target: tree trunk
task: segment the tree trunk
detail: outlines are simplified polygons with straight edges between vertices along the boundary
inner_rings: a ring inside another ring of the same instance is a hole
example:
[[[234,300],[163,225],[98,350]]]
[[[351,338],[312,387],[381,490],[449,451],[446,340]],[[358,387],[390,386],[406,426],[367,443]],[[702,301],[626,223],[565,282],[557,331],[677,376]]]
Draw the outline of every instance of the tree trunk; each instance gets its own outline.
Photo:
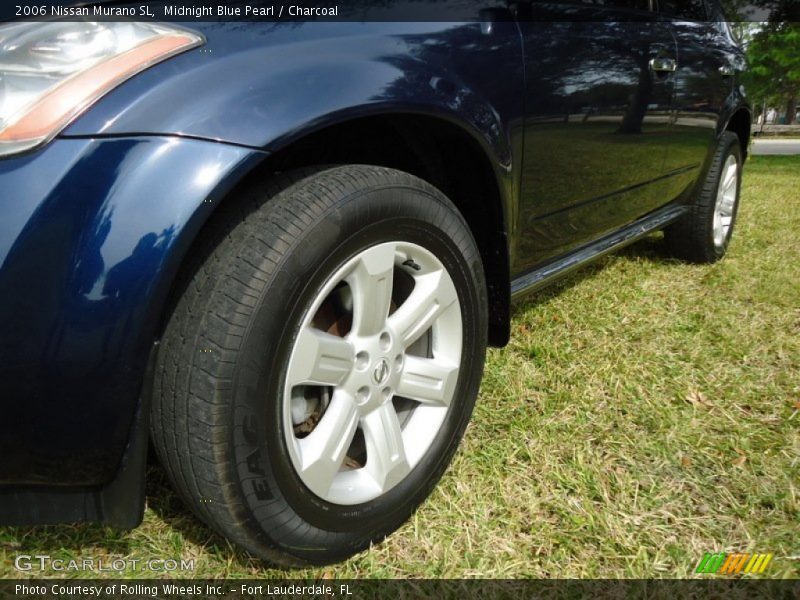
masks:
[[[789,97],[787,104],[786,124],[792,124],[795,122],[798,105],[798,99],[796,94],[794,94]]]
[[[648,54],[645,54],[638,59],[640,69],[639,71],[638,84],[633,94],[620,126],[618,132],[624,134],[642,134],[642,127],[652,93],[652,79],[648,63]]]

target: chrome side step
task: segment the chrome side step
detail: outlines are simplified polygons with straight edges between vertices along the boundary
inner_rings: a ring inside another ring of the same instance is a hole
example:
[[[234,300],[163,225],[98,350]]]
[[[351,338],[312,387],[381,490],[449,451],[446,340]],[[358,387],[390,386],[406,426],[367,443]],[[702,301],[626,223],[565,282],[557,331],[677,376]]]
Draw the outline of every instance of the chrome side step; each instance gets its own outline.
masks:
[[[689,207],[684,205],[673,205],[658,210],[607,236],[580,248],[572,253],[545,265],[514,278],[511,283],[511,293],[513,302],[532,292],[546,286],[554,280],[603,256],[638,240],[645,236],[666,226],[679,219],[689,211]]]

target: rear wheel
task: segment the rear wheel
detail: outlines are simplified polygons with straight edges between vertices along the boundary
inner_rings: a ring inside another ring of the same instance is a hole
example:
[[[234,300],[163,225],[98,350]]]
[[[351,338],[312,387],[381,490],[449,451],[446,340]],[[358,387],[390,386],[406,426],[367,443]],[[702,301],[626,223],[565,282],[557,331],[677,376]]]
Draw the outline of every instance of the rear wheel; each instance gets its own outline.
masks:
[[[677,256],[693,262],[704,263],[712,263],[723,257],[727,250],[733,231],[738,209],[742,168],[742,154],[738,136],[729,131],[722,134],[706,177],[691,207],[691,211],[680,221],[665,229],[665,238],[671,252]]]
[[[349,166],[287,175],[269,189],[254,190],[244,211],[232,208],[217,223],[166,328],[159,358],[152,417],[152,434],[158,454],[173,483],[193,510],[213,528],[258,556],[280,564],[324,563],[344,559],[398,528],[429,493],[451,459],[466,426],[480,383],[486,344],[486,289],[479,253],[464,220],[449,200],[423,181],[403,173],[378,167]]]

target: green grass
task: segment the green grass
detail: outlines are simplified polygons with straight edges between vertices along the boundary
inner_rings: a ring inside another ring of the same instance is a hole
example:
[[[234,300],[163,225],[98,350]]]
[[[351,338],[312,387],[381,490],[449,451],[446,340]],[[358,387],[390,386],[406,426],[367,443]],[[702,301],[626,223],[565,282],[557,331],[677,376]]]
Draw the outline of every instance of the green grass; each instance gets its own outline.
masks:
[[[211,533],[183,508],[156,467],[149,472],[148,505],[143,525],[132,532],[118,532],[93,525],[0,529],[0,576],[17,577],[12,565],[15,555],[43,553],[56,557],[196,558],[196,571],[180,575],[205,577],[320,576],[359,577],[688,577],[705,551],[774,552],[767,577],[800,577],[800,549],[800,166],[800,157],[757,157],[747,164],[739,226],[727,258],[712,266],[691,266],[666,258],[657,235],[568,278],[516,308],[509,348],[491,351],[477,407],[460,452],[436,491],[405,526],[383,543],[341,565],[291,573],[271,571]]]

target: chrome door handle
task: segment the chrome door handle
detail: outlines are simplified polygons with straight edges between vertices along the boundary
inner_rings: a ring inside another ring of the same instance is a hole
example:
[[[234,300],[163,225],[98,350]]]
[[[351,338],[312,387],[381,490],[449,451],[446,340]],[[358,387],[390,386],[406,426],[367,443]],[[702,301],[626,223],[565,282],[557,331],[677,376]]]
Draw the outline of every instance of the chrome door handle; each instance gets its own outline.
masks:
[[[677,67],[676,59],[660,57],[650,58],[649,65],[650,71],[661,73],[670,73],[676,71]]]
[[[720,74],[724,77],[729,77],[735,74],[735,68],[731,65],[721,65],[718,70]]]

